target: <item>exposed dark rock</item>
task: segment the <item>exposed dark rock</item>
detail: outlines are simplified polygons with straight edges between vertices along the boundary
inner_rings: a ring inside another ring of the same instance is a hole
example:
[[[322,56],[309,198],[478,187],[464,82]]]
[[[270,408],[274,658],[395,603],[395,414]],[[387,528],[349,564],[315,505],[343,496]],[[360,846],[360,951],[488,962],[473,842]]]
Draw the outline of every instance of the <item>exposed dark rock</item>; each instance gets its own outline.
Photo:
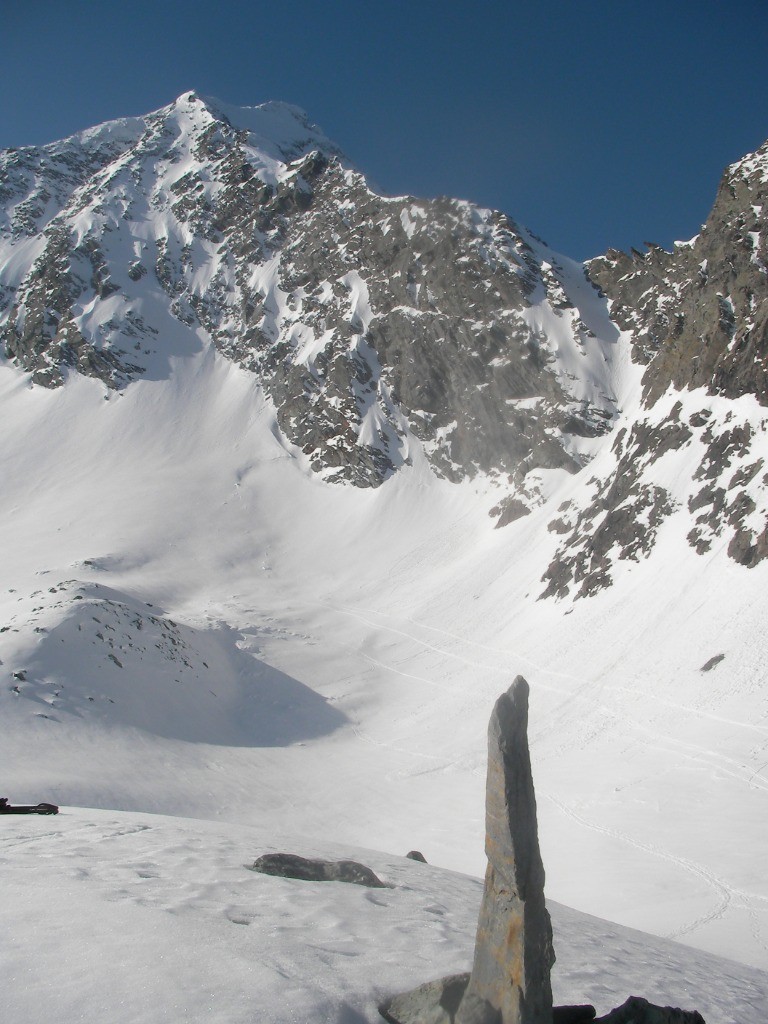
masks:
[[[426,864],[427,862],[425,857],[421,852],[416,850],[412,850],[407,853],[406,856],[409,859]]]
[[[309,859],[293,854],[277,853],[264,855],[255,860],[251,869],[264,874],[309,881],[337,881],[376,888],[389,887],[382,882],[370,868],[358,862],[350,860],[332,861],[320,859]]]
[[[466,990],[470,978],[469,972],[448,976],[425,984],[412,991],[396,996],[378,1007],[381,1016],[391,1024],[454,1024],[458,1008]],[[552,1010],[552,1024],[590,1024],[595,1018],[595,1007],[589,1004],[556,1006]]]
[[[641,997],[631,996],[619,1007],[604,1016],[595,1019],[595,1024],[706,1024],[699,1011],[688,1011],[671,1007],[662,1007],[651,1003]]]
[[[768,524],[758,535],[748,529],[737,529],[730,542],[727,549],[729,556],[739,563],[749,568],[754,567],[768,555]]]
[[[649,452],[656,458],[686,441],[680,423],[680,404],[646,437],[649,409],[670,389],[706,388],[710,394],[736,398],[751,394],[763,405],[768,404],[768,229],[764,211],[768,209],[768,143],[725,171],[712,211],[700,234],[692,242],[677,245],[672,253],[652,245],[646,254],[633,250],[631,256],[614,250],[588,264],[589,276],[611,300],[611,313],[621,327],[632,334],[634,359],[646,365],[643,381],[646,410],[627,438],[616,436],[613,449],[623,453],[610,481],[604,482],[598,498],[613,510],[649,463]],[[743,566],[752,567],[768,555],[768,516],[762,503],[762,527],[755,524],[755,495],[762,459],[750,458],[755,431],[749,422],[725,424],[704,407],[687,418],[691,429],[699,432],[706,449],[694,478],[710,484],[689,498],[689,511],[699,511],[687,540],[700,555],[710,551],[715,538],[730,534],[727,553]],[[547,574],[547,594],[565,595],[580,574],[591,579],[583,595],[611,582],[610,566],[585,566],[585,553],[594,538],[571,536],[561,549]],[[590,536],[597,524],[593,505],[579,525]]]
[[[692,242],[677,246],[671,254],[655,246],[649,253],[630,256],[613,250],[589,264],[589,275],[612,300],[612,313],[623,328],[634,333],[636,359],[648,365],[643,380],[649,401],[655,401],[672,383],[677,389],[700,387],[733,398],[749,393],[768,404],[768,381],[765,358],[768,348],[768,284],[767,280],[768,236],[764,211],[768,202],[768,178],[764,172],[768,156],[768,142],[755,153],[726,169],[712,210],[699,235]]]
[[[529,507],[522,501],[514,497],[507,497],[490,511],[490,516],[499,516],[496,524],[496,528],[501,528],[516,520],[529,515],[531,511]]]
[[[566,1005],[553,1007],[553,1024],[588,1024],[588,1022],[593,1021],[596,1015],[596,1010],[594,1006],[590,1004],[582,1004],[580,1005]]]
[[[707,660],[701,667],[700,671],[705,672],[711,671],[714,668],[725,658],[725,654],[721,653],[714,656]]]
[[[548,523],[547,528],[549,532],[560,534],[566,534],[571,530],[571,526],[563,519],[559,517],[556,517]]]
[[[589,596],[612,583],[612,568],[615,560],[638,560],[650,553],[661,525],[672,512],[674,507],[665,489],[633,482],[640,474],[638,469],[632,469],[629,458],[626,475],[613,477],[599,491],[592,503],[585,508],[541,579],[548,584],[541,597],[564,596],[575,586],[577,597]]]

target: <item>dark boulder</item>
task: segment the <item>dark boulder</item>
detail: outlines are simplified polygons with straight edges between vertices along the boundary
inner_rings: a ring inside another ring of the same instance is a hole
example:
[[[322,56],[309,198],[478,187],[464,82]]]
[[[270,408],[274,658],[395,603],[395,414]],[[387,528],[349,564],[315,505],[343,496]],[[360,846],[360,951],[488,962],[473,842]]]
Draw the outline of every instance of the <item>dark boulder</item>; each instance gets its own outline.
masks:
[[[360,863],[350,860],[331,861],[320,859],[310,859],[287,853],[266,854],[255,860],[251,869],[264,874],[309,881],[338,881],[370,887],[380,888],[387,887],[370,868]]]
[[[594,1024],[706,1024],[699,1011],[688,1011],[671,1007],[662,1007],[651,1003],[641,997],[631,996],[619,1007],[614,1009],[604,1016],[596,1019]]]
[[[582,1005],[566,1005],[553,1007],[552,1016],[553,1024],[589,1024],[594,1021],[596,1014],[595,1006],[588,1004]]]

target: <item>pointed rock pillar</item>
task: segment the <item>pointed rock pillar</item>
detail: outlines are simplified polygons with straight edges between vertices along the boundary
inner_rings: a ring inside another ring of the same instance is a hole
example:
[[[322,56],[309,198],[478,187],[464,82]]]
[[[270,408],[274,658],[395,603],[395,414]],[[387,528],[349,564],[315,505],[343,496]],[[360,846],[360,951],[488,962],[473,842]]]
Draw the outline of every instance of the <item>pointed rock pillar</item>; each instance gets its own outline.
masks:
[[[457,1024],[552,1024],[552,1000],[550,972],[554,959],[551,924],[544,900],[544,871],[538,844],[536,808],[527,736],[529,686],[522,676],[518,676],[508,691],[497,700],[489,725],[489,752],[486,799],[486,852],[488,860],[484,894],[478,924],[473,966],[469,983],[455,1018]]]

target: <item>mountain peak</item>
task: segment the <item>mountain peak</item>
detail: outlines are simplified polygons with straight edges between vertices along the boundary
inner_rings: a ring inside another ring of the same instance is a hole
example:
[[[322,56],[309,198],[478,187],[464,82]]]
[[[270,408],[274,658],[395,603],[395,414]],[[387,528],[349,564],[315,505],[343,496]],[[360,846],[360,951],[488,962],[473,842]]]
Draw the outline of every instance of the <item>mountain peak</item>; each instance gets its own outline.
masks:
[[[282,101],[268,101],[255,106],[237,106],[191,90],[182,94],[166,109],[168,113],[196,121],[202,116],[226,124],[236,130],[248,132],[249,145],[278,160],[289,162],[300,158],[313,151],[320,151],[327,155],[343,158],[341,151],[322,129],[311,121],[305,111],[299,107]]]
[[[752,153],[748,154],[728,168],[728,179],[738,176],[746,180],[750,180],[756,184],[763,184],[768,183],[768,139]]]

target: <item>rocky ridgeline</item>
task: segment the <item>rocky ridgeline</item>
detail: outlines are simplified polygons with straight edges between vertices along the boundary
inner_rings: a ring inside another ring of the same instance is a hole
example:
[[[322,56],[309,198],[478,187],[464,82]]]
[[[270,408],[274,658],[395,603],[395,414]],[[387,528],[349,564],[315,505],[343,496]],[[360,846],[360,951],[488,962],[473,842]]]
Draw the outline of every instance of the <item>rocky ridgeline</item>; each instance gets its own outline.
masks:
[[[589,275],[611,299],[611,312],[619,326],[632,332],[635,358],[647,366],[643,380],[647,401],[653,403],[672,385],[679,389],[701,387],[733,399],[751,393],[763,404],[768,406],[768,306],[765,301],[768,270],[768,142],[758,150],[725,170],[712,211],[697,237],[690,242],[677,244],[672,254],[652,244],[645,255],[633,250],[631,256],[614,250],[588,264]]]
[[[611,442],[614,459],[610,470],[594,481],[593,499],[580,509],[564,508],[548,527],[565,537],[545,576],[546,594],[586,596],[609,584],[617,560],[636,559],[650,553],[662,523],[681,507],[689,512],[688,542],[700,555],[709,552],[717,539],[726,539],[728,555],[749,568],[768,556],[768,467],[764,462],[764,439],[768,430],[768,223],[768,142],[755,153],[726,169],[712,210],[698,237],[667,252],[657,246],[629,255],[615,251],[588,263],[588,273],[610,299],[612,317],[631,336],[634,359],[643,365],[643,405],[635,421],[621,428]],[[666,483],[671,473],[661,470],[678,459],[677,493],[673,495]],[[684,404],[678,393],[687,391],[694,392]]]
[[[456,480],[482,472],[521,482],[536,467],[579,469],[578,438],[603,433],[616,415],[611,388],[585,388],[558,364],[559,341],[549,336],[540,321],[553,318],[577,352],[599,343],[568,293],[572,276],[544,246],[500,214],[448,199],[426,201],[378,196],[347,166],[334,146],[295,109],[277,103],[238,112],[263,132],[237,126],[215,104],[188,93],[169,107],[143,118],[115,123],[51,146],[6,152],[2,157],[4,252],[14,255],[0,292],[0,332],[6,354],[43,386],[58,387],[71,369],[98,378],[113,389],[156,370],[152,361],[183,332],[189,351],[208,343],[256,375],[276,405],[280,427],[327,479],[374,487],[411,458],[413,444],[421,444],[437,473]],[[591,291],[578,267],[576,285]]]

